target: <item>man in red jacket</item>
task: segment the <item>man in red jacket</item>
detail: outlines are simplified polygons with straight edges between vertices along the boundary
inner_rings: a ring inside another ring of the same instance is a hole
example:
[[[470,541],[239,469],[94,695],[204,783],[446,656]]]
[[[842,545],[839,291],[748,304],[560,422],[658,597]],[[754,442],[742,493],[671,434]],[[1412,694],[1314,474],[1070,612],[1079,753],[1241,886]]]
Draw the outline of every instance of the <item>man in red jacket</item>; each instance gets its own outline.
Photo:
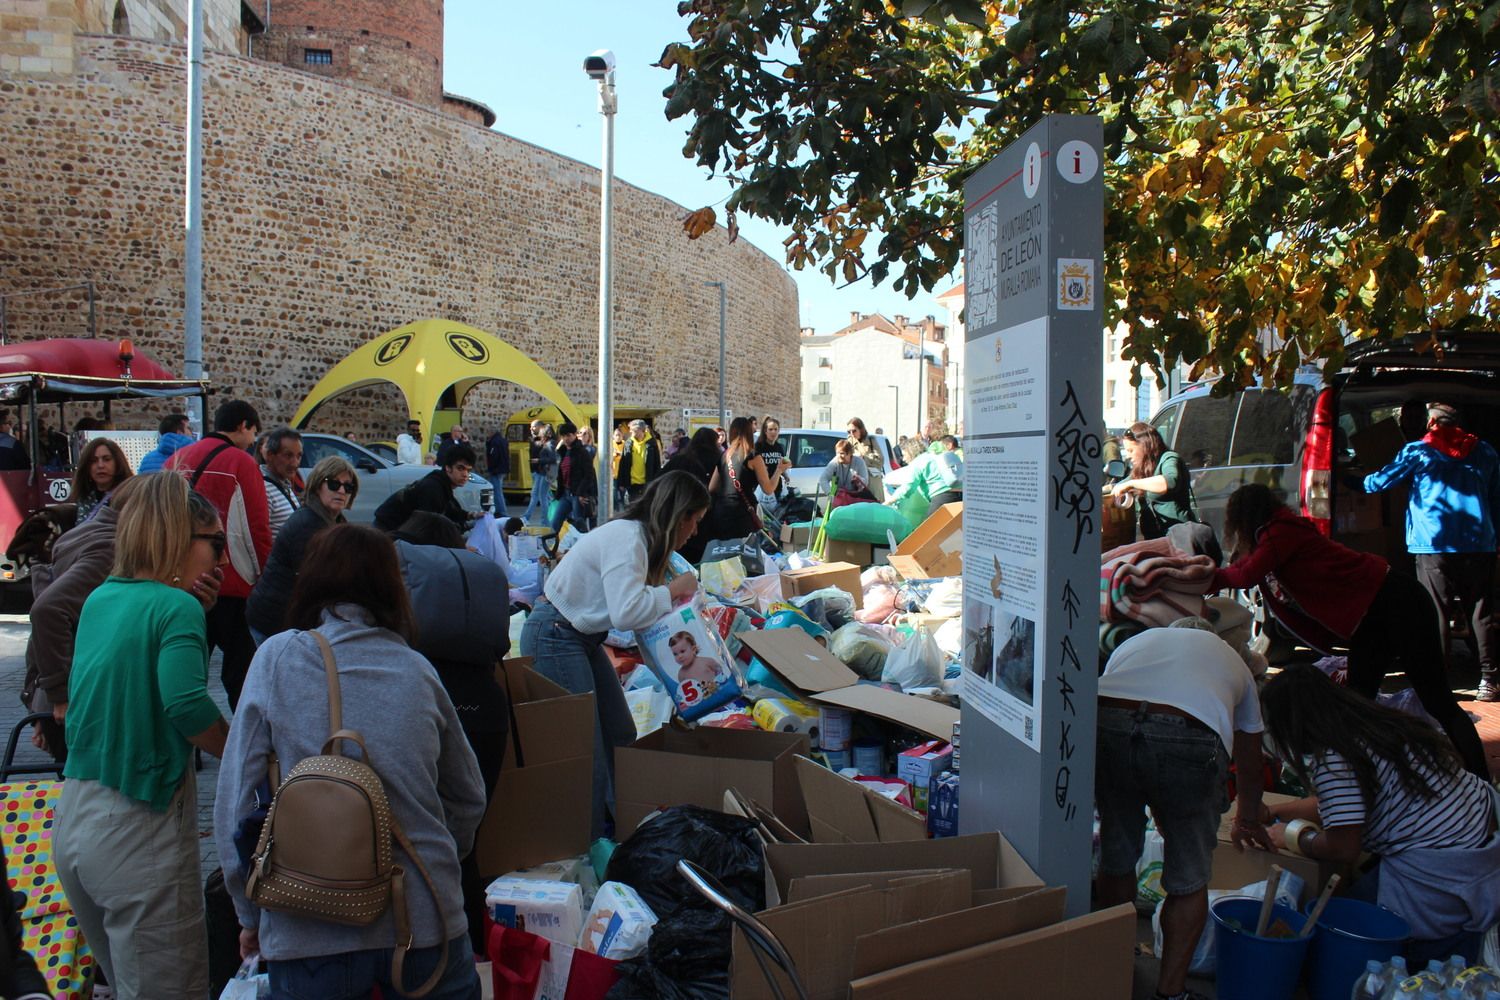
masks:
[[[217,603],[207,614],[207,638],[210,650],[217,646],[223,653],[221,676],[231,708],[235,708],[255,647],[245,619],[246,600],[270,553],[272,542],[267,496],[259,465],[247,451],[259,432],[260,420],[254,407],[246,401],[230,400],[218,406],[214,416],[214,430],[199,441],[174,453],[166,466],[188,477],[190,485],[213,503],[224,524],[229,560]]]

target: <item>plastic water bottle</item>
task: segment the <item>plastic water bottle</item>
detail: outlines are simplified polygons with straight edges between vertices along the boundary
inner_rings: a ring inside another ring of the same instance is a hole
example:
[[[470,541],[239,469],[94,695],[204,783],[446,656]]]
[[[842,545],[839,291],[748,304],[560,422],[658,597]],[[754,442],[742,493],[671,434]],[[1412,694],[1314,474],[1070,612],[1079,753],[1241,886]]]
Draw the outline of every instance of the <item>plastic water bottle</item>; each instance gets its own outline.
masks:
[[[1379,1000],[1385,992],[1388,982],[1385,972],[1385,966],[1377,960],[1369,960],[1363,973],[1357,981],[1351,994],[1351,1000]]]
[[[1408,977],[1408,972],[1405,957],[1401,955],[1396,955],[1384,967],[1387,977],[1386,984],[1378,1000],[1394,1000],[1401,985]]]
[[[1462,956],[1454,954],[1443,964],[1443,979],[1445,986],[1451,986],[1455,984],[1459,975],[1463,972],[1466,966],[1466,962]]]

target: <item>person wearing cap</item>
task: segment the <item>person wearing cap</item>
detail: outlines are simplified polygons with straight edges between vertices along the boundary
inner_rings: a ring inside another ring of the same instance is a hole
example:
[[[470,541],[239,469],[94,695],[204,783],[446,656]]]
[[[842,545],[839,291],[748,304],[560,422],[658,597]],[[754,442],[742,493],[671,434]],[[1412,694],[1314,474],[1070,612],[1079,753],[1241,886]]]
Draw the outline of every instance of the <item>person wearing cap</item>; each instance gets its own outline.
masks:
[[[1096,901],[1102,908],[1132,901],[1137,891],[1136,865],[1143,851],[1148,807],[1163,841],[1162,887],[1167,896],[1161,911],[1162,947],[1155,1000],[1203,1000],[1185,985],[1191,959],[1208,917],[1208,885],[1221,815],[1228,807],[1227,781],[1231,759],[1235,766],[1237,803],[1230,837],[1238,850],[1248,842],[1272,850],[1262,808],[1263,764],[1260,735],[1264,729],[1256,687],[1247,663],[1201,618],[1184,618],[1165,628],[1152,628],[1118,646],[1099,679],[1095,795],[1100,818],[1100,859]]]
[[[1500,702],[1499,632],[1492,616],[1491,594],[1498,540],[1493,516],[1500,503],[1500,457],[1492,446],[1461,427],[1459,410],[1445,403],[1428,403],[1426,435],[1405,445],[1387,466],[1365,477],[1362,487],[1369,494],[1409,484],[1406,524],[1407,549],[1415,558],[1417,577],[1439,607],[1443,650],[1448,650],[1450,616],[1455,604],[1469,610],[1481,668],[1478,701]]]

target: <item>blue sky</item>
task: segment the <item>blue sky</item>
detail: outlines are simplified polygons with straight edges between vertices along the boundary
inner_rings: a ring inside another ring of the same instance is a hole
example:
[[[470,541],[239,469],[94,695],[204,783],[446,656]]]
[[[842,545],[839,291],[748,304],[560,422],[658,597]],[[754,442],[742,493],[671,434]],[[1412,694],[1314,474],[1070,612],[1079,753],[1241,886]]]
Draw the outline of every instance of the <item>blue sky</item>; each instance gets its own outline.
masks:
[[[597,167],[601,160],[601,129],[594,85],[581,70],[584,56],[604,47],[616,52],[619,108],[616,124],[616,177],[671,199],[691,209],[713,204],[723,221],[722,203],[731,187],[681,155],[689,120],[666,121],[661,91],[672,82],[670,72],[653,67],[667,43],[685,39],[686,19],[676,16],[677,0],[556,0],[552,3],[520,3],[513,0],[447,0],[445,7],[445,90],[487,103],[498,115],[495,129]],[[848,323],[851,311],[949,319],[930,294],[909,299],[887,282],[877,288],[864,281],[840,290],[820,271],[789,272],[798,284],[802,324],[828,334]],[[781,263],[787,231],[755,219],[741,218],[741,236]]]

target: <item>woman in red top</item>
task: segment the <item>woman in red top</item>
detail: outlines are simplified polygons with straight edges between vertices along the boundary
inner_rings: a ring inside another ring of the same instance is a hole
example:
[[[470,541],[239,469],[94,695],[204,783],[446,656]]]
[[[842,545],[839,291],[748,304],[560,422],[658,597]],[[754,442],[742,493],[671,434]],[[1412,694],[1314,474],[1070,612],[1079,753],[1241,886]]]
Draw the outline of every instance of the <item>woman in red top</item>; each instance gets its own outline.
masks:
[[[1265,484],[1248,484],[1230,496],[1226,509],[1225,540],[1236,561],[1215,573],[1211,590],[1259,588],[1266,606],[1277,620],[1309,647],[1326,654],[1338,647],[1348,648],[1348,687],[1373,700],[1387,672],[1397,667],[1406,674],[1426,711],[1442,725],[1469,770],[1489,781],[1483,747],[1473,723],[1454,698],[1445,675],[1446,653],[1442,645],[1437,609],[1426,590],[1411,576],[1393,571],[1380,556],[1355,551],[1324,536],[1308,519],[1294,515]]]

